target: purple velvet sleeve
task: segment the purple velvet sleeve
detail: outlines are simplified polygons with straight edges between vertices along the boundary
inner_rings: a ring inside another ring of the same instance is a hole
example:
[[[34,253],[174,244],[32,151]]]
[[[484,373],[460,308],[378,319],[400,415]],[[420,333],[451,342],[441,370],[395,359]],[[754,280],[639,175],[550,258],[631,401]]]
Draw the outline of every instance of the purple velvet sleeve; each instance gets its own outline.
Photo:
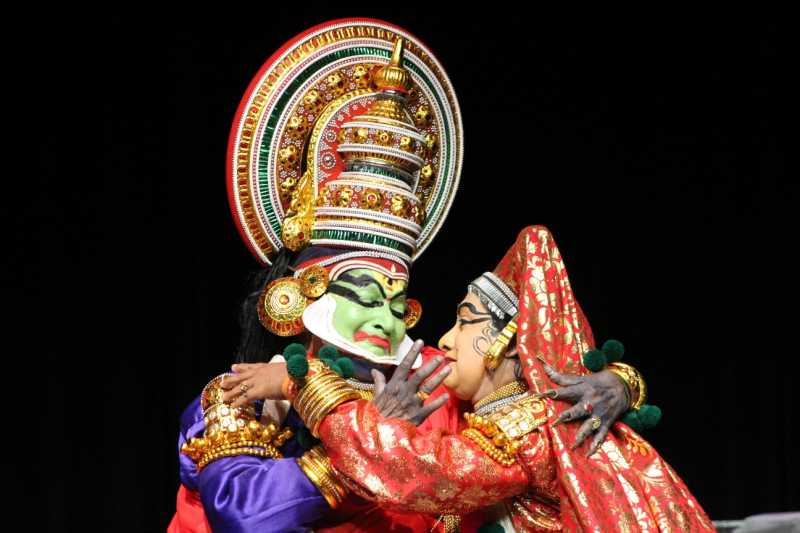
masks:
[[[188,488],[199,492],[208,521],[214,531],[226,533],[250,531],[278,532],[305,531],[329,510],[329,505],[292,458],[274,460],[245,455],[219,459],[209,464],[198,474],[192,460],[180,453],[180,481]],[[184,412],[181,418],[181,433],[179,439],[179,448],[187,439],[203,434],[203,421],[198,398]]]

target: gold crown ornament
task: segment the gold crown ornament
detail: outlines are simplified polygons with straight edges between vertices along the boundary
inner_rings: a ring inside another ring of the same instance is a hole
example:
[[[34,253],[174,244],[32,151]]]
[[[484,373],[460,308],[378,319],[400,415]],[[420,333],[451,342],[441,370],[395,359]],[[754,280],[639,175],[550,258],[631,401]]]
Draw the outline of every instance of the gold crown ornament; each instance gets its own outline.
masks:
[[[266,265],[283,246],[296,252],[310,245],[350,249],[410,265],[424,250],[442,226],[457,190],[463,159],[463,131],[457,99],[444,69],[426,45],[403,29],[383,21],[353,18],[327,22],[292,39],[262,67],[241,101],[230,138],[227,172],[230,206],[243,239],[259,260]]]

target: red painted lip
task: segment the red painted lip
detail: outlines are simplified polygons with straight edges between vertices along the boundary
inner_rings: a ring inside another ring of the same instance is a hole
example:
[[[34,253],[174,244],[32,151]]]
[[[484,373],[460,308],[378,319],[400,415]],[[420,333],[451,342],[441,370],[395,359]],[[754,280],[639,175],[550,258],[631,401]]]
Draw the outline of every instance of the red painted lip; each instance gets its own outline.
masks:
[[[389,350],[391,346],[389,340],[384,338],[368,334],[362,331],[356,331],[353,336],[354,340],[357,342],[367,341],[377,346],[385,348],[387,350]]]

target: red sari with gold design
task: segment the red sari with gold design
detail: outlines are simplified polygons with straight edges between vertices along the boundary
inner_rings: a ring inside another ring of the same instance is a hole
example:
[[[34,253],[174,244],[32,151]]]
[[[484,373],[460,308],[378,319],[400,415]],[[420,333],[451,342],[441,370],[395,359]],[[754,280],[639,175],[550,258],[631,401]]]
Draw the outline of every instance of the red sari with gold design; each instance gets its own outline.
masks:
[[[587,443],[574,451],[569,448],[579,427],[567,424],[554,427],[550,422],[570,405],[548,399],[534,400],[529,396],[515,403],[512,410],[536,418],[536,427],[521,437],[514,462],[505,466],[492,457],[470,437],[435,429],[428,432],[398,419],[384,419],[370,403],[362,400],[344,403],[329,414],[320,426],[320,435],[333,465],[352,490],[387,507],[432,514],[449,513],[462,515],[497,504],[503,505],[518,531],[714,531],[713,525],[680,478],[644,439],[619,422],[596,454],[586,458]],[[519,296],[518,339],[519,356],[532,393],[554,388],[537,357],[541,357],[560,371],[586,373],[579,356],[594,345],[589,324],[575,301],[561,256],[549,231],[541,226],[524,229],[494,272]]]

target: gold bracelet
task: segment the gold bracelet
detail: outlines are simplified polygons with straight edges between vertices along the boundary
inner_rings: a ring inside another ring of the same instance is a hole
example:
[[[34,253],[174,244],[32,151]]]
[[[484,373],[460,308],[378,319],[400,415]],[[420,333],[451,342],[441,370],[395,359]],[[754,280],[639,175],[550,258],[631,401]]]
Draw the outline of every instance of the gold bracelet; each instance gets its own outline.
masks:
[[[315,449],[308,452],[299,459],[298,463],[308,475],[310,480],[320,489],[320,493],[325,497],[331,507],[336,508],[344,498],[346,494],[345,488],[340,484],[332,470],[323,451]]]
[[[254,409],[250,406],[236,409],[221,401],[222,393],[220,382],[223,376],[218,376],[205,387],[202,394],[203,419],[205,426],[203,437],[193,438],[183,444],[181,452],[191,458],[201,470],[209,463],[219,458],[245,454],[270,458],[281,458],[280,447],[293,435],[289,427],[282,430],[266,416],[260,421],[256,419]]]
[[[333,378],[335,375],[326,365],[318,360],[313,360],[309,362],[309,370],[314,372],[309,376],[307,376],[298,390],[293,401],[305,410],[309,410],[322,401],[322,393],[327,393],[329,388],[333,386],[336,382]],[[301,392],[304,391],[315,390],[317,394],[300,399]]]
[[[320,490],[320,492],[332,508],[337,508],[347,495],[347,489],[340,480],[331,465],[330,460],[322,447],[317,445],[296,460],[298,465],[308,477],[311,482]]]
[[[360,399],[359,394],[341,377],[332,371],[321,361],[314,360],[309,363],[314,374],[306,379],[304,384],[299,390],[293,401],[293,406],[313,436],[318,437],[318,428],[321,422],[330,411],[343,402],[354,399]]]
[[[319,417],[320,413],[328,411],[333,407],[329,406],[332,396],[337,396],[340,392],[353,390],[345,380],[330,370],[323,363],[316,364],[317,372],[307,380],[303,387],[299,390],[294,402],[296,409],[303,419],[308,422]],[[314,425],[309,423],[309,427]]]
[[[203,469],[209,463],[221,458],[228,457],[232,457],[240,455],[249,455],[266,458],[279,458],[283,456],[275,449],[271,447],[263,449],[247,447],[235,447],[216,450],[205,455],[197,462],[198,471]]]
[[[315,379],[309,380],[306,384],[309,388],[305,391],[313,391],[313,395],[308,396],[302,404],[305,413],[309,415],[315,411],[324,404],[329,396],[340,388],[341,383],[334,378],[335,374],[330,374],[320,375]],[[298,397],[301,395],[298,392]]]
[[[619,362],[615,362],[608,365],[608,370],[618,376],[625,384],[628,388],[630,393],[631,403],[630,408],[637,410],[646,403],[647,397],[647,388],[643,376],[633,366]]]
[[[321,414],[331,409],[328,407],[334,397],[339,395],[341,389],[339,384],[332,380],[324,382],[317,382],[308,392],[308,402],[302,406],[302,413],[298,408],[298,413],[301,414],[301,418],[307,423],[307,428],[312,429],[315,425],[315,421],[319,420]],[[312,432],[317,436],[315,431]]]
[[[349,387],[344,389],[338,388],[329,397],[325,398],[325,402],[321,404],[318,408],[309,414],[307,420],[310,424],[308,427],[314,437],[319,437],[318,432],[319,426],[327,414],[339,405],[347,401],[360,399],[360,395]]]

